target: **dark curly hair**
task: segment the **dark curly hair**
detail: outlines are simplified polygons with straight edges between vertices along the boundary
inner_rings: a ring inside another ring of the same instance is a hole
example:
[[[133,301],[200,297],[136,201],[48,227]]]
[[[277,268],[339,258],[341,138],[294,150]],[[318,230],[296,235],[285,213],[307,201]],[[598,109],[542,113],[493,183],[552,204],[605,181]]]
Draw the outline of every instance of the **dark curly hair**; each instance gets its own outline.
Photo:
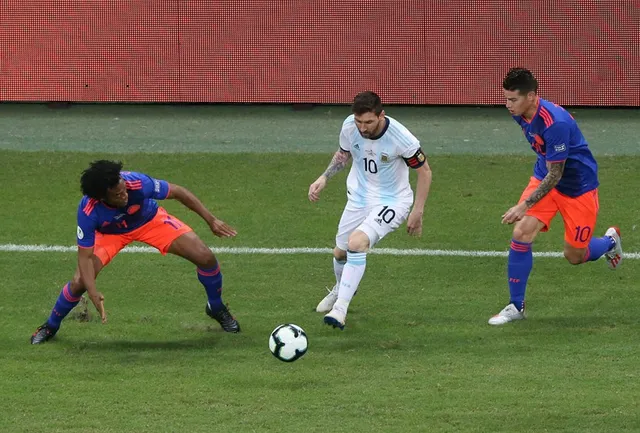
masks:
[[[357,115],[361,115],[370,112],[374,112],[378,116],[380,115],[383,109],[380,97],[375,93],[371,91],[365,91],[355,95],[352,106],[352,113]]]
[[[538,87],[538,83],[532,72],[527,69],[518,67],[516,68],[511,68],[503,80],[503,89],[510,91],[517,91],[521,94],[526,94],[530,92],[537,93]]]
[[[83,171],[80,182],[82,193],[87,196],[101,201],[107,197],[107,190],[116,187],[120,181],[120,173],[123,167],[122,163],[118,161],[99,160],[91,162],[89,168]]]

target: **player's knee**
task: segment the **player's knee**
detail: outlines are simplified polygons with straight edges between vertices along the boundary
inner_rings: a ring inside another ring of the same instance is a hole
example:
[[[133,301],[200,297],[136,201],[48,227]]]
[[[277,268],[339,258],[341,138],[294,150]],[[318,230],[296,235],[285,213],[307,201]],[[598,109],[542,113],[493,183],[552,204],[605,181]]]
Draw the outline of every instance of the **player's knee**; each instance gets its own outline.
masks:
[[[217,260],[214,254],[209,248],[205,247],[206,248],[200,248],[196,254],[196,260],[198,266],[204,269],[211,269],[217,266]]]
[[[70,290],[73,295],[82,295],[86,290],[84,286],[84,284],[80,276],[79,275],[75,275],[73,279],[71,280],[70,285]]]
[[[534,232],[529,232],[531,231],[524,230],[520,227],[515,227],[513,231],[513,239],[516,241],[526,243],[531,243],[533,240],[535,235]]]
[[[565,250],[564,252],[564,256],[567,261],[571,264],[574,265],[578,265],[584,262],[584,252],[581,250],[578,251],[574,250]]]
[[[366,234],[362,233],[354,236],[353,234],[348,241],[348,250],[356,252],[366,252],[369,248],[369,240]]]

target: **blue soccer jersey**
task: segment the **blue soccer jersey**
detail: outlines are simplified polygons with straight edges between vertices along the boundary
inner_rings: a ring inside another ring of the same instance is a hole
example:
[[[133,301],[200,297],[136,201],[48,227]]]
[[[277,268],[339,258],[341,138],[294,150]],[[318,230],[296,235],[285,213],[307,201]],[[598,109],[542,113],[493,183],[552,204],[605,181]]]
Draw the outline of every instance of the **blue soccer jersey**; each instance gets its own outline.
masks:
[[[561,193],[571,197],[576,197],[597,188],[599,184],[597,172],[598,167],[585,139],[572,116],[563,108],[539,97],[538,107],[534,116],[529,122],[521,116],[513,116],[514,120],[520,125],[526,137],[537,156],[537,160],[534,169],[534,177],[541,181],[548,173],[546,162],[565,162],[564,174],[555,188]]]
[[[79,247],[89,248],[93,247],[95,242],[95,232],[106,234],[118,234],[130,232],[140,227],[154,218],[158,210],[156,199],[163,200],[169,195],[169,185],[166,181],[154,179],[142,173],[130,172],[121,172],[121,177],[125,182],[128,195],[128,201],[126,207],[116,208],[110,207],[101,201],[85,196],[80,201],[77,214],[77,243]]]

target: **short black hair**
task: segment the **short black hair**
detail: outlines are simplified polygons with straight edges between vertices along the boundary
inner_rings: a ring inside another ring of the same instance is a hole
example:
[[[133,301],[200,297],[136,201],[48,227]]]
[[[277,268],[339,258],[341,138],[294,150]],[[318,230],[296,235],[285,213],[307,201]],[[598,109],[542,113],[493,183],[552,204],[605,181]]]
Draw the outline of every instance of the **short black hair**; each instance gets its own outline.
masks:
[[[532,72],[526,68],[516,67],[510,69],[503,81],[503,89],[510,91],[517,91],[522,94],[526,94],[530,92],[537,93],[538,87],[538,83]]]
[[[375,93],[371,91],[365,91],[357,94],[354,98],[352,106],[352,113],[357,115],[361,115],[370,112],[374,112],[378,116],[380,115],[383,109],[380,97]]]
[[[83,194],[91,198],[102,200],[106,198],[108,189],[114,188],[121,181],[120,173],[123,167],[122,163],[118,161],[98,160],[90,163],[90,167],[83,171],[81,178],[81,189]]]

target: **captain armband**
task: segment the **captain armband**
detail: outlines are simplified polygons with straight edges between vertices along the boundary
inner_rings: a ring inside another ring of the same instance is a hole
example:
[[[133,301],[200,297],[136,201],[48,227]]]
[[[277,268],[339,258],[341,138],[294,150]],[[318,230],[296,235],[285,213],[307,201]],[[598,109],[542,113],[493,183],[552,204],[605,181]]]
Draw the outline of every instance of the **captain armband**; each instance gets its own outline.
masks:
[[[420,167],[424,164],[426,160],[426,156],[420,147],[413,156],[409,158],[403,158],[408,166],[414,169],[416,169]]]

